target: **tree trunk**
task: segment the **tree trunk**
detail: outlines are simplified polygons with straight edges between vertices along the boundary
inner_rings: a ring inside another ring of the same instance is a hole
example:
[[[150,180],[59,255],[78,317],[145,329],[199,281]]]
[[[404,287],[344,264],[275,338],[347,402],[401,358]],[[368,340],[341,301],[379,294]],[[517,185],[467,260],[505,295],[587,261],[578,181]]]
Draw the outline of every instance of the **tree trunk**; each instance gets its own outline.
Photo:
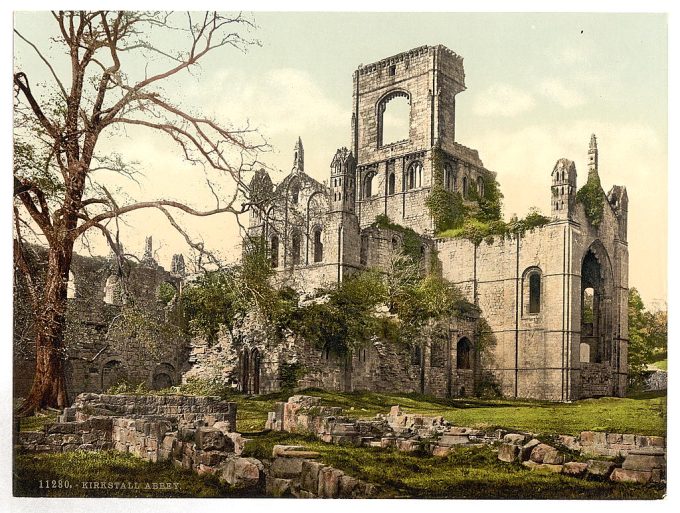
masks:
[[[50,249],[41,306],[34,311],[36,329],[35,342],[36,367],[31,391],[17,411],[17,415],[25,416],[47,407],[62,408],[68,405],[68,400],[65,382],[66,359],[67,355],[64,343],[64,337],[66,317],[66,285],[68,281],[72,251],[72,247]]]

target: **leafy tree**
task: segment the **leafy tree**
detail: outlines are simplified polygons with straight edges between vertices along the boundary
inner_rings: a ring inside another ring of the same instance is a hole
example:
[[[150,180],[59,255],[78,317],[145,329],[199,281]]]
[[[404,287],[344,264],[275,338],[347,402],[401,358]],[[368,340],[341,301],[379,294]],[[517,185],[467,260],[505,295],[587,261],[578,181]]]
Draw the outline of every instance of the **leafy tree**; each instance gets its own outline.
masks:
[[[632,287],[629,291],[628,308],[629,335],[628,360],[629,384],[635,388],[641,386],[648,371],[646,366],[655,360],[655,355],[665,355],[667,340],[667,314],[663,311],[654,313],[647,311],[640,295],[636,288]]]
[[[66,407],[64,331],[66,306],[66,289],[75,242],[93,229],[103,234],[122,265],[121,245],[115,230],[119,217],[138,210],[152,208],[161,211],[192,248],[208,258],[214,265],[219,263],[176,222],[173,211],[198,216],[243,212],[235,201],[248,193],[243,177],[257,165],[257,155],[262,144],[251,130],[228,129],[212,118],[196,114],[171,100],[160,87],[173,76],[193,71],[209,55],[231,47],[243,51],[252,43],[240,34],[254,25],[240,14],[231,16],[213,12],[200,15],[120,11],[60,11],[51,13],[59,33],[50,48],[42,48],[15,29],[18,44],[27,44],[45,65],[49,84],[43,88],[40,83],[45,77],[29,77],[18,61],[13,77],[15,97],[14,224],[14,267],[24,282],[35,320],[35,346],[36,366],[33,386],[17,414],[25,415],[43,407]],[[214,180],[225,180],[234,193],[208,210],[199,210],[181,202],[163,199],[141,202],[130,201],[99,179],[99,171],[105,169],[133,179],[137,168],[113,151],[102,152],[101,141],[114,130],[132,126],[145,128],[170,137],[187,161],[215,174]],[[43,287],[38,285],[27,253],[28,236],[47,247],[48,255]],[[55,63],[65,55],[69,65],[63,74]],[[134,62],[154,62],[145,73]],[[159,40],[170,41],[175,47],[158,44]]]

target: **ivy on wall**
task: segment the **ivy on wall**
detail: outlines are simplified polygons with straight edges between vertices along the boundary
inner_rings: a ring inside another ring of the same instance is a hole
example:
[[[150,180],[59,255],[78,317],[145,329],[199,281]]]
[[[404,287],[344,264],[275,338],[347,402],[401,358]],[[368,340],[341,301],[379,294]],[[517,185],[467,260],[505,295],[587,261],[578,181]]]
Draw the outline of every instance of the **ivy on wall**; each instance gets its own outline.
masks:
[[[602,220],[604,212],[604,207],[605,195],[602,189],[598,173],[589,173],[588,180],[586,184],[582,186],[577,193],[576,200],[584,206],[586,216],[588,220],[593,227],[598,227]]]
[[[470,184],[465,201],[460,193],[447,190],[444,186],[444,155],[441,149],[437,148],[432,151],[433,183],[432,188],[426,203],[433,220],[437,237],[465,238],[477,245],[484,241],[492,244],[495,237],[505,237],[513,235],[521,236],[527,231],[548,223],[549,219],[534,208],[524,219],[513,218],[508,222],[502,221],[502,194],[498,183],[492,173],[483,169],[480,176],[483,183],[483,194],[478,189],[476,184]]]
[[[375,220],[372,224],[373,227],[388,229],[398,232],[402,235],[402,252],[414,262],[419,262],[421,255],[421,247],[422,243],[421,238],[414,230],[392,222],[386,214],[380,214],[376,216]]]

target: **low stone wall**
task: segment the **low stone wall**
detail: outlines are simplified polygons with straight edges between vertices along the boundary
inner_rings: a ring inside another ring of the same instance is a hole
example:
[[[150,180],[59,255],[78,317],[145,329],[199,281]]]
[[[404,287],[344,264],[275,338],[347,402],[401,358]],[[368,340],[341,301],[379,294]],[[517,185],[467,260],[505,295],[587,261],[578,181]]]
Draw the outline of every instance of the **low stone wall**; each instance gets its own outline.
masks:
[[[169,461],[177,466],[200,473],[211,473],[229,484],[240,487],[264,489],[267,495],[277,497],[293,497],[348,498],[373,496],[376,491],[374,486],[351,477],[339,470],[317,462],[318,454],[297,446],[275,446],[271,460],[261,461],[255,458],[243,457],[242,453],[249,440],[233,430],[236,420],[236,405],[211,397],[177,396],[145,396],[81,394],[72,408],[67,408],[57,423],[46,425],[41,432],[20,432],[16,438],[18,445],[26,450],[38,452],[59,452],[79,450],[117,450],[151,462]]]
[[[323,498],[368,498],[377,495],[375,486],[347,475],[340,470],[315,461],[319,456],[317,452],[307,451],[303,446],[292,446],[276,445],[273,449],[272,460],[268,469],[266,481],[266,495],[273,497]]]
[[[573,477],[585,477],[597,479],[626,482],[649,483],[660,483],[666,480],[666,458],[663,448],[646,447],[648,448],[630,450],[625,457],[623,464],[619,465],[612,461],[592,459],[585,461],[570,461],[571,454],[561,449],[542,442],[535,438],[530,439],[524,434],[512,433],[505,436],[502,443],[498,448],[498,460],[510,463],[518,461],[525,466],[535,470],[544,470],[556,473],[560,473]]]
[[[39,432],[19,432],[17,439],[17,443],[27,450],[39,452],[64,452],[78,450],[107,450],[112,449],[112,417],[91,417],[85,421],[57,423],[45,426],[44,430]]]
[[[277,431],[312,433],[326,443],[345,443],[357,446],[382,447],[393,447],[401,451],[424,451],[436,456],[444,456],[460,445],[491,445],[498,449],[499,459],[508,462],[520,461],[528,467],[544,469],[569,475],[609,478],[615,481],[660,482],[665,480],[666,459],[665,454],[665,437],[585,431],[578,436],[562,435],[555,437],[554,447],[540,441],[531,433],[515,433],[499,429],[489,432],[467,427],[453,426],[440,416],[436,417],[403,413],[399,406],[393,406],[387,415],[378,414],[375,419],[363,420],[343,416],[340,408],[320,406],[320,398],[298,395],[290,397],[286,403],[277,403],[275,411],[269,413],[266,427]],[[568,460],[573,452],[593,456],[626,457],[623,465],[617,465],[610,461],[592,459],[585,463]]]
[[[665,437],[588,431],[583,431],[579,436],[559,435],[557,440],[567,448],[585,454],[608,456],[625,456],[632,452],[652,448],[659,449],[665,452],[666,441]]]
[[[203,420],[207,426],[219,421],[228,422],[230,432],[236,430],[236,403],[224,401],[216,396],[158,395],[137,395],[121,394],[115,395],[88,393],[84,393],[77,396],[73,407],[65,409],[59,421],[83,420],[93,415],[102,416],[163,416],[177,419],[180,424],[188,424]]]

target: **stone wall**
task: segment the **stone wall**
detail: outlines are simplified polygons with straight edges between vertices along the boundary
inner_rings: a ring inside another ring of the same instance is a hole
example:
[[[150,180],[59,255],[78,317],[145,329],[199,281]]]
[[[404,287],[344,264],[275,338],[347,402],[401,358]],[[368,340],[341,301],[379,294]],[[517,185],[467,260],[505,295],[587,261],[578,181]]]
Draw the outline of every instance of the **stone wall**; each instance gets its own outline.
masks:
[[[107,282],[111,277],[118,279],[117,267],[112,259],[74,255],[71,270],[72,274],[67,302],[65,342],[68,354],[66,365],[66,383],[69,399],[83,392],[103,392],[120,380],[126,380],[136,384],[143,383],[150,389],[179,384],[188,356],[188,340],[177,330],[160,330],[154,334],[154,340],[145,346],[130,335],[131,329],[117,329],[122,303],[119,284],[112,286],[112,293],[106,297]],[[144,260],[139,264],[127,263],[123,280],[137,306],[152,320],[159,323],[173,323],[174,307],[160,302],[158,294],[161,284],[167,284],[179,291],[181,276],[166,271],[152,260]],[[29,304],[21,278],[15,281],[14,324],[14,397],[24,397],[32,385],[35,367],[33,322]],[[41,248],[36,248],[38,256],[45,251]]]
[[[471,317],[454,319],[425,327],[420,336],[410,344],[382,339],[367,341],[348,354],[338,354],[332,350],[326,350],[291,334],[279,341],[269,335],[264,321],[252,313],[231,333],[224,331],[215,345],[209,345],[206,340],[197,339],[193,341],[189,360],[191,367],[184,377],[185,380],[198,378],[219,380],[245,392],[261,394],[279,391],[284,386],[300,389],[315,387],[338,391],[355,391],[367,390],[381,392],[426,393],[442,397],[474,394],[478,375],[474,370],[476,356],[473,349],[470,370],[457,369],[457,342],[465,337],[474,345],[476,338],[477,319]],[[296,371],[293,382],[282,383],[282,372],[286,366],[293,366]],[[257,355],[258,366],[253,365],[253,355]],[[248,371],[244,372],[244,365],[247,360]]]

